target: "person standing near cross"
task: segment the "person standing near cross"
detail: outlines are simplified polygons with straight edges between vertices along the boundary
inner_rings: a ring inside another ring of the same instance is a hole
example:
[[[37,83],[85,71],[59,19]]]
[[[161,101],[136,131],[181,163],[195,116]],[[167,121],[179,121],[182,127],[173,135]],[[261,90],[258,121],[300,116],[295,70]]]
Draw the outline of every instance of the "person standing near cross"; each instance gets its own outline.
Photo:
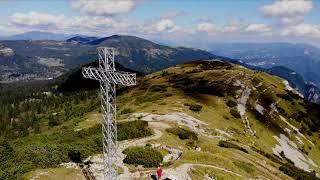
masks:
[[[161,180],[163,173],[162,165],[160,163],[160,165],[157,170],[157,174],[158,180]]]

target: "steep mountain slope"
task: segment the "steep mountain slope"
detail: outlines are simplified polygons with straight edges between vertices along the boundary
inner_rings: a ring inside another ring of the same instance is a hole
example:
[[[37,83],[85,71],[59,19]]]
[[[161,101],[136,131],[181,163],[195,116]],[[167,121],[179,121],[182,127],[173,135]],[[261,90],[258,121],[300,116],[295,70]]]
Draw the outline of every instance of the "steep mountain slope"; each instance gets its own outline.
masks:
[[[290,69],[282,66],[275,66],[268,69],[267,70],[268,73],[276,75],[285,79],[289,81],[289,83],[295,85],[296,90],[297,89],[304,94],[304,93],[307,89],[306,88],[306,83],[301,75]]]
[[[293,164],[297,167],[309,172],[313,170],[319,172],[319,166],[320,160],[317,155],[319,153],[318,142],[319,125],[320,121],[319,117],[320,113],[319,106],[308,103],[301,98],[284,83],[282,79],[261,72],[257,72],[235,65],[219,61],[195,62],[175,66],[157,73],[148,75],[139,81],[138,85],[119,98],[121,110],[129,107],[132,113],[123,115],[118,119],[139,119],[148,121],[153,125],[155,130],[159,130],[164,134],[159,138],[145,143],[177,149],[182,152],[182,156],[173,162],[173,166],[163,170],[178,176],[179,168],[188,167],[189,175],[195,179],[203,178],[205,176],[244,179],[256,177],[271,179],[288,179],[281,171],[297,178]],[[189,141],[179,139],[170,133],[166,128],[179,126],[197,133],[199,139],[193,147]],[[216,167],[220,168],[221,173],[217,172]],[[303,173],[299,172],[300,177],[303,177]],[[290,172],[283,169],[290,168]]]
[[[320,75],[319,71],[320,67],[320,49],[310,45],[304,44],[277,43],[218,43],[216,44],[212,44],[208,47],[212,53],[232,58],[239,59],[243,62],[252,65],[261,67],[268,68],[275,66],[284,66],[293,70],[297,72],[303,76],[305,80],[310,81],[319,86],[320,84]]]
[[[202,50],[178,47],[176,48],[160,45],[144,39],[131,36],[122,36],[116,35],[108,37],[97,39],[91,37],[83,39],[79,37],[75,37],[66,41],[49,41],[45,40],[37,41],[28,41],[24,40],[18,41],[0,41],[0,81],[28,80],[41,79],[46,79],[56,77],[69,70],[92,61],[97,58],[96,46],[108,46],[116,48],[116,61],[128,68],[146,73],[155,71],[180,63],[189,61],[195,59],[207,59],[211,57],[217,57],[207,52]],[[75,41],[87,41],[87,43],[75,43]]]
[[[305,81],[303,77],[301,75],[294,71],[285,67],[281,66],[274,66],[274,67],[267,69],[266,72],[283,78],[287,80],[292,87],[298,91],[309,101],[315,103],[320,104],[320,88],[316,85],[313,83]]]
[[[232,59],[225,59],[226,61],[246,67],[252,70],[260,71],[269,73],[270,74],[278,76],[286,80],[290,86],[291,86],[296,90],[310,102],[320,104],[320,89],[318,86],[311,82],[305,81],[305,79],[298,73],[286,67],[282,66],[274,66],[270,68],[263,68],[258,66],[254,66],[243,62],[241,60],[239,61]]]
[[[99,67],[98,60],[95,61],[87,64],[86,64],[79,68],[77,68],[55,79],[55,83],[59,84],[58,85],[57,91],[65,93],[71,93],[75,91],[92,90],[99,88],[100,86],[98,81],[94,81],[83,77],[82,72],[82,67]],[[143,73],[126,68],[120,64],[116,62],[115,65],[116,70],[119,71],[131,72],[136,73],[138,77],[139,76],[143,75]]]
[[[125,141],[122,137],[130,131],[142,129],[128,124],[118,128],[120,137],[117,164],[119,168],[120,179],[136,178],[141,179],[150,179],[149,173],[155,173],[155,168],[136,166],[141,163],[138,156],[131,166],[129,159],[124,160],[131,152],[129,147],[144,146],[160,152],[163,156],[164,176],[173,179],[201,179],[205,178],[232,179],[248,179],[252,178],[267,179],[317,179],[314,173],[320,173],[319,142],[320,109],[318,105],[308,103],[279,78],[263,72],[252,71],[241,66],[216,60],[217,61],[197,61],[179,65],[138,78],[137,86],[126,88],[122,88],[118,91],[117,118],[119,123],[145,122],[152,131],[153,135],[146,133],[138,138]],[[42,132],[35,134],[33,127],[26,127],[29,135],[8,142],[15,149],[16,157],[25,157],[5,162],[15,162],[19,160],[21,166],[18,172],[30,171],[23,177],[48,177],[54,172],[55,177],[62,179],[72,170],[78,177],[80,167],[73,163],[61,164],[63,162],[69,162],[68,151],[80,151],[84,164],[82,171],[89,171],[99,179],[101,175],[102,162],[100,142],[101,138],[99,111],[99,101],[97,97],[97,91],[73,91],[72,96],[55,91],[56,85],[49,96],[44,97],[38,96],[32,101],[33,105],[40,104],[42,108],[49,108],[36,116],[39,120]],[[54,116],[59,123],[49,127],[47,116],[53,113],[58,113]],[[142,160],[154,160],[151,155]],[[24,104],[28,107],[28,101],[23,100]],[[48,169],[44,168],[59,166],[58,168]],[[34,145],[41,148],[33,149]],[[21,132],[16,127],[15,132]],[[32,95],[26,99],[33,99]],[[28,158],[31,153],[33,158]],[[86,164],[91,164],[89,168]]]

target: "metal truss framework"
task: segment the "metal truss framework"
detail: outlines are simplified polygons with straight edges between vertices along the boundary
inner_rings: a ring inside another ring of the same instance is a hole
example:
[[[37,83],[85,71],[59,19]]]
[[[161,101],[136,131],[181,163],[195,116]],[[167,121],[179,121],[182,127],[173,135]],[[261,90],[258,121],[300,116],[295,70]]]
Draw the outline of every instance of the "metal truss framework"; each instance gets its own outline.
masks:
[[[115,166],[116,156],[117,127],[116,118],[116,85],[131,86],[136,84],[136,74],[132,73],[124,72],[115,70],[114,55],[115,51],[114,48],[102,47],[97,48],[98,52],[99,62],[99,68],[86,67],[82,69],[82,73],[85,78],[96,80],[100,81],[101,102],[102,122],[103,146],[104,168],[104,180],[113,180],[117,179],[117,167]]]

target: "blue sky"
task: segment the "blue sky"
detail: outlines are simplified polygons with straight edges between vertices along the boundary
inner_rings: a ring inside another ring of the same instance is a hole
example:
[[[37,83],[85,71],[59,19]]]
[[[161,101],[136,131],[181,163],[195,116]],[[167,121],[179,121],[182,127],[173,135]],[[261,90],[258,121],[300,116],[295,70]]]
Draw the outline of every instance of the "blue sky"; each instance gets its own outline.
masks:
[[[35,0],[26,0],[8,1],[2,0],[0,3],[0,36],[4,36],[34,30],[72,34],[80,34],[100,36],[106,36],[114,34],[126,34],[139,36],[163,42],[168,42],[180,45],[205,44],[212,42],[277,42],[279,41],[308,43],[318,45],[320,44],[320,1],[288,0],[240,0],[236,1],[226,0],[121,0],[99,0],[95,1],[79,0],[67,1],[59,0],[55,1]]]

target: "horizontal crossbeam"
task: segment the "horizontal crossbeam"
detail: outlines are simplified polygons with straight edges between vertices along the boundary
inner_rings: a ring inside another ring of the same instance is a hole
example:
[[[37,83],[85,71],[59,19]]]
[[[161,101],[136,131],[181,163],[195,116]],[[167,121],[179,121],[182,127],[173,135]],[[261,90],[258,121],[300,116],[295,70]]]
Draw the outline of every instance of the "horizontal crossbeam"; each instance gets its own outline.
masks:
[[[118,84],[125,86],[131,86],[136,84],[136,75],[135,73],[131,73],[119,71],[107,71],[104,69],[98,68],[84,67],[86,68],[82,68],[82,73],[85,78],[107,82],[111,83]]]

